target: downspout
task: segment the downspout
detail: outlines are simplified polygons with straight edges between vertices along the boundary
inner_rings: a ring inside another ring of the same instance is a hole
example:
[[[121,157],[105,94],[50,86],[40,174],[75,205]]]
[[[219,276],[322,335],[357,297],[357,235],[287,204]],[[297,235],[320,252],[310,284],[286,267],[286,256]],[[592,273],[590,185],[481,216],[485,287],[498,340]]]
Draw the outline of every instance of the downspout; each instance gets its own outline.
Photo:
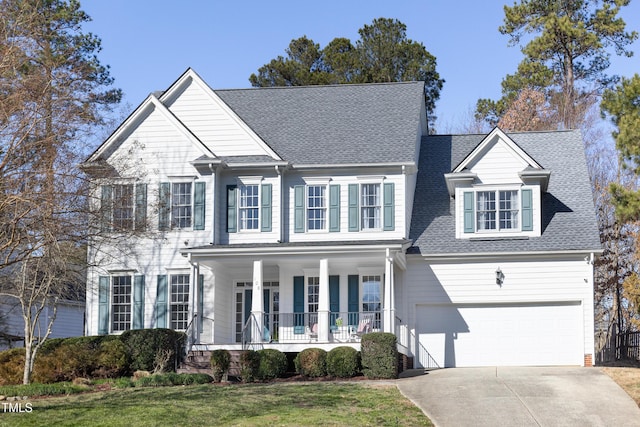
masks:
[[[283,171],[278,164],[274,167],[279,179],[280,195],[280,216],[279,223],[280,235],[279,242],[281,243],[285,242],[284,214],[285,205],[284,200],[284,192]]]
[[[215,245],[219,243],[217,228],[217,196],[219,193],[217,190],[218,181],[217,177],[218,169],[211,163],[209,163],[209,168],[212,173],[213,182],[211,195],[212,193],[212,244]]]

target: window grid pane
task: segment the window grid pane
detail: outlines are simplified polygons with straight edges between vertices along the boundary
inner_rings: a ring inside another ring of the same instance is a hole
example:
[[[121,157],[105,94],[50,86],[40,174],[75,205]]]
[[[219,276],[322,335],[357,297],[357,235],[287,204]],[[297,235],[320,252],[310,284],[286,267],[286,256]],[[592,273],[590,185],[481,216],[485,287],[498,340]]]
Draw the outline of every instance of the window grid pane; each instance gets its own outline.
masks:
[[[307,289],[308,301],[308,313],[317,313],[318,309],[319,297],[319,277],[308,277],[308,285]]]
[[[133,184],[127,184],[123,185],[113,185],[113,227],[117,230],[129,230],[133,229],[133,217],[134,213],[133,192]]]
[[[371,275],[369,276],[362,276],[362,283],[363,289],[362,304],[363,312],[375,312],[374,322],[372,327],[376,329],[380,328],[381,324],[381,313],[380,315],[381,307],[381,276],[377,275]]]
[[[308,186],[307,208],[308,228],[310,230],[324,230],[326,226],[326,186]]]
[[[191,183],[174,183],[172,187],[172,226],[175,228],[186,228],[191,227],[192,207],[192,202]]]
[[[171,328],[177,330],[185,330],[188,325],[189,301],[189,274],[179,274],[177,275],[171,275],[171,298],[170,302],[171,310]]]
[[[518,229],[518,191],[499,191],[499,205],[500,229]]]
[[[476,213],[477,217],[477,230],[496,230],[496,196],[495,192],[477,192],[477,199]]]
[[[113,276],[112,311],[113,315],[112,320],[112,330],[115,332],[130,330],[131,320],[131,293],[132,289],[131,280],[131,276]]]
[[[361,217],[362,223],[361,225],[362,229],[379,229],[381,226],[381,220],[380,216],[381,210],[380,184],[363,184],[361,187]]]
[[[241,230],[257,230],[259,225],[259,200],[258,185],[245,185],[240,187],[239,214],[239,225]]]

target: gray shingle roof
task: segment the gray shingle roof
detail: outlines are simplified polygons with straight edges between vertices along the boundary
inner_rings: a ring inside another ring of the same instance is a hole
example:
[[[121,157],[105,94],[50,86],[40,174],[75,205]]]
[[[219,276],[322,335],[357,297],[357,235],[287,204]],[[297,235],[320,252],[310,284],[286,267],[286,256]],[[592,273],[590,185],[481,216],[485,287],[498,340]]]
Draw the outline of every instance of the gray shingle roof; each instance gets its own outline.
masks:
[[[230,90],[215,90],[216,94],[284,160],[296,164],[355,164],[401,162],[416,162],[416,148],[423,97],[424,82],[406,82],[404,83],[262,88]]]
[[[540,237],[525,239],[491,239],[479,240],[455,239],[454,200],[448,194],[443,175],[449,172],[467,156],[486,135],[439,135],[423,137],[419,165],[418,180],[415,194],[410,238],[415,244],[408,252],[424,254],[443,254],[519,252],[582,250],[597,251],[601,249],[590,183],[580,131],[562,131],[558,132],[539,132],[513,133],[508,136],[547,170],[551,171],[548,191],[543,196],[543,232]]]

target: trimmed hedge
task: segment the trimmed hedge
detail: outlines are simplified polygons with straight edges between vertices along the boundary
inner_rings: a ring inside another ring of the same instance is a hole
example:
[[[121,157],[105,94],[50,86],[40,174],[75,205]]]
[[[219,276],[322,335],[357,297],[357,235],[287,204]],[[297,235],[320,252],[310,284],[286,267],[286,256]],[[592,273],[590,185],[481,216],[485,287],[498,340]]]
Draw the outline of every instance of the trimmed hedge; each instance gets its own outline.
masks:
[[[130,361],[129,370],[132,372],[138,370],[142,370],[154,372],[174,371],[177,364],[181,362],[182,350],[185,338],[185,334],[181,332],[177,332],[170,329],[142,329],[138,330],[129,330],[124,332],[120,335],[120,339],[123,343],[130,357]]]
[[[240,353],[239,361],[240,365],[240,377],[241,381],[245,383],[254,382],[258,376],[259,369],[260,363],[260,356],[258,352],[253,350],[246,350]]]
[[[258,373],[258,378],[261,380],[267,380],[282,377],[287,371],[288,362],[285,354],[278,350],[274,349],[263,349],[258,351],[260,358]]]
[[[382,332],[373,332],[362,336],[361,343],[361,351],[362,371],[367,378],[374,379],[394,379],[398,377],[398,364],[397,339],[394,334]]]
[[[228,374],[231,358],[229,351],[225,349],[220,349],[211,351],[211,356],[210,361],[213,377],[213,382],[221,382],[225,374]]]
[[[350,378],[358,375],[361,371],[360,353],[352,347],[343,346],[334,348],[327,353],[326,361],[327,371],[328,375],[339,378]]]
[[[327,375],[326,360],[327,353],[325,350],[318,348],[308,348],[299,353],[298,354],[295,360],[296,372],[304,376],[311,377],[322,377]]]

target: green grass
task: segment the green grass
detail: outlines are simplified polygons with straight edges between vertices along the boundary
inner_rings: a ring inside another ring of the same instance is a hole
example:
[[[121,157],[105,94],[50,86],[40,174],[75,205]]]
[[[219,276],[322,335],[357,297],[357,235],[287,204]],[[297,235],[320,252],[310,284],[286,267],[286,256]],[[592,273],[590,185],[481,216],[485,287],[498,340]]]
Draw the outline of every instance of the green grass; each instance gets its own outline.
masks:
[[[0,403],[0,426],[125,426],[129,427],[166,425],[211,426],[318,425],[431,426],[430,422],[419,409],[401,395],[395,386],[339,383],[317,383],[295,384],[280,383],[274,384],[220,385],[213,384],[149,388],[129,388],[49,398],[31,398],[21,403],[29,402],[33,408],[31,412],[7,413]]]

